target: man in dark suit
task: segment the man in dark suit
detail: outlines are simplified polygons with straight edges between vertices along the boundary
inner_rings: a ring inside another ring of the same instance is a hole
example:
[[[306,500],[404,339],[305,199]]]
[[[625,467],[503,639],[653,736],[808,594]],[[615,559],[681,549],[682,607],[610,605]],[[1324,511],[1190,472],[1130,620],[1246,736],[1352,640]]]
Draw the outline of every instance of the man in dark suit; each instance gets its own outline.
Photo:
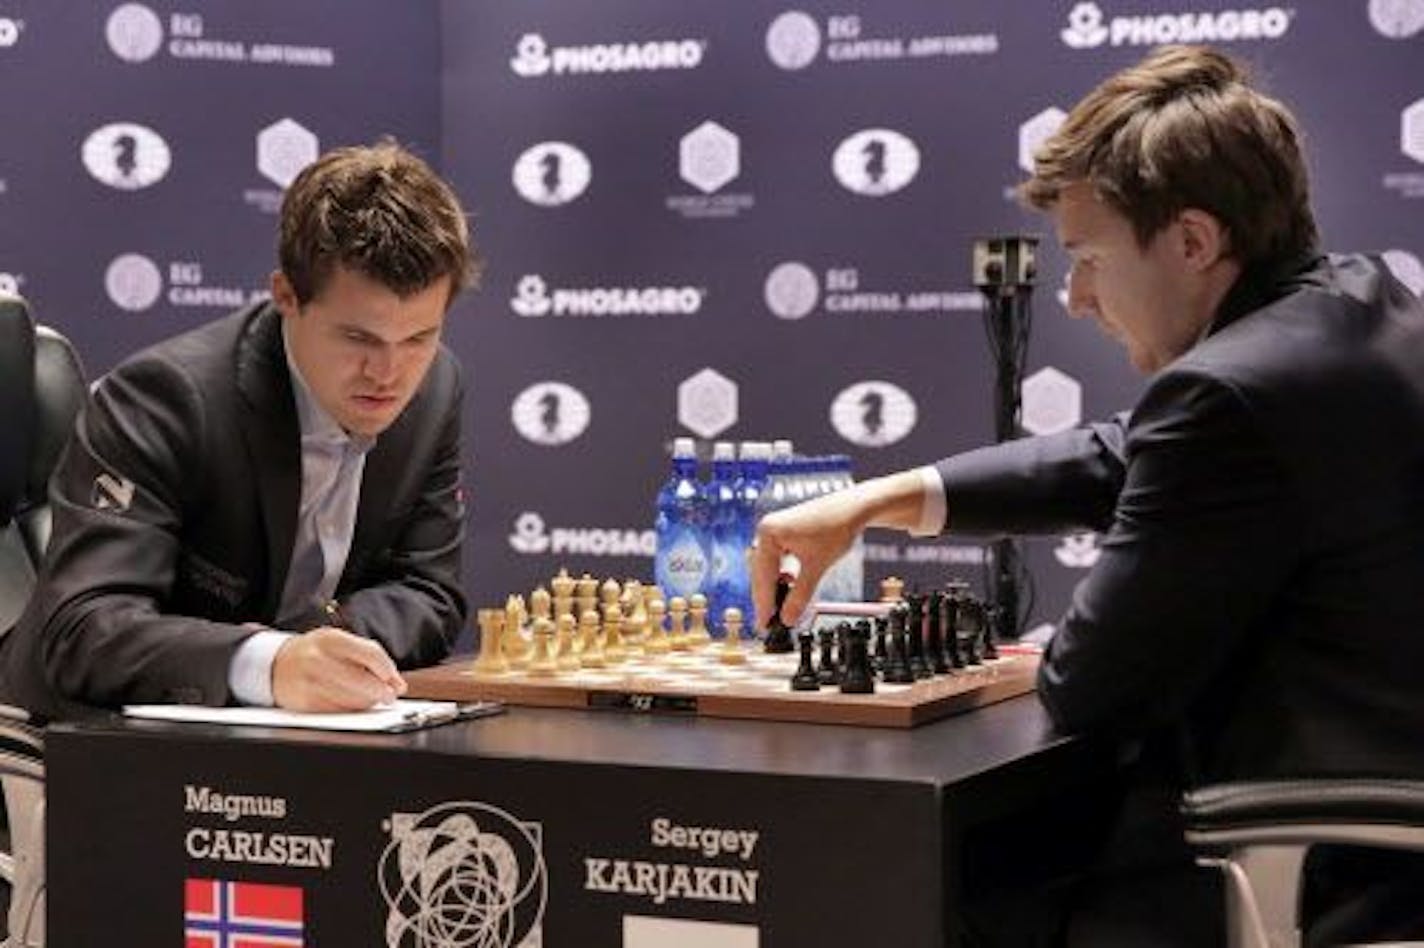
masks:
[[[242,703],[312,710],[360,709],[395,698],[406,689],[398,669],[433,663],[444,656],[464,624],[465,604],[459,585],[464,509],[460,475],[461,388],[459,365],[439,341],[447,307],[475,269],[464,214],[453,191],[414,155],[391,143],[332,151],[304,170],[285,194],[272,299],[155,346],[112,369],[95,389],[51,485],[55,528],[35,597],[0,653],[0,697],[48,717],[135,702]]]
[[[1045,653],[1038,684],[1042,701],[1059,727],[1149,738],[1131,796],[1133,814],[1111,857],[1137,893],[1081,907],[1111,916],[1133,898],[1158,918],[1117,919],[1084,944],[1214,943],[1217,910],[1163,909],[1210,896],[1210,882],[1194,875],[1175,822],[1175,796],[1184,783],[1241,778],[1367,773],[1424,776],[1424,690],[1417,684],[1424,650],[1424,307],[1376,259],[1320,255],[1296,125],[1284,106],[1251,88],[1238,65],[1210,50],[1169,46],[1111,78],[1087,96],[1040,151],[1022,195],[1051,216],[1070,259],[1069,309],[1096,319],[1150,381],[1132,413],[1113,422],[973,451],[768,516],[759,526],[755,573],[759,616],[768,615],[779,560],[789,553],[801,560],[801,580],[782,613],[797,618],[820,575],[867,525],[974,534],[1055,532],[1078,528],[1103,532],[1102,555],[1078,589]],[[1165,901],[1147,902],[1154,878]]]

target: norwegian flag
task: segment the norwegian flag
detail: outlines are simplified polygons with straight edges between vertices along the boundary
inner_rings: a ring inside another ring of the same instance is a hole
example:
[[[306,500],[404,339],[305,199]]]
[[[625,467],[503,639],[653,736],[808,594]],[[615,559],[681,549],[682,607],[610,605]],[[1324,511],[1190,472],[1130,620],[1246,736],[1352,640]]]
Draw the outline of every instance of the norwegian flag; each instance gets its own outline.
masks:
[[[300,948],[303,944],[303,893],[299,887],[193,878],[185,880],[185,948]]]

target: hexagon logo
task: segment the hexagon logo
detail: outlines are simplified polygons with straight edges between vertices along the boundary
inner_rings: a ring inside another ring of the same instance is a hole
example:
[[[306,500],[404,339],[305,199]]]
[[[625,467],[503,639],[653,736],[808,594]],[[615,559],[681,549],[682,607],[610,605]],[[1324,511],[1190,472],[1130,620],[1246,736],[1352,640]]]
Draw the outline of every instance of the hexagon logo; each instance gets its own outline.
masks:
[[[257,136],[257,167],[260,173],[284,190],[305,167],[316,160],[320,148],[316,135],[291,118],[284,118],[261,130]]]
[[[581,391],[565,383],[547,380],[529,386],[518,395],[511,406],[511,420],[518,433],[531,442],[547,446],[559,446],[575,440],[586,430],[591,419],[590,403]]]
[[[1032,434],[1041,435],[1057,433],[1071,429],[1080,422],[1082,415],[1082,387],[1075,379],[1052,367],[1045,367],[1023,381],[1021,392],[1022,406],[1022,427]]]
[[[1051,105],[1021,124],[1018,131],[1018,165],[1024,171],[1031,174],[1034,169],[1034,155],[1046,140],[1058,131],[1068,116],[1064,111]]]
[[[829,414],[832,426],[842,438],[854,444],[866,447],[883,447],[900,441],[912,431],[917,422],[917,406],[910,394],[900,387],[885,381],[869,380],[854,384],[840,392],[832,403]]]
[[[710,119],[682,137],[679,148],[679,173],[684,180],[706,194],[711,194],[736,178],[740,172],[740,148],[738,136]]]
[[[816,275],[811,268],[800,262],[791,261],[779,264],[769,273],[764,286],[764,299],[771,312],[781,319],[794,320],[803,318],[814,310],[818,301],[820,289]]]
[[[1424,164],[1424,98],[1417,100],[1403,110],[1401,121],[1401,149],[1405,155]]]
[[[161,21],[153,10],[141,3],[124,3],[115,9],[107,19],[105,29],[106,40],[112,52],[119,58],[125,61],[135,63],[146,61],[156,54],[163,42],[163,30]]]
[[[792,10],[781,14],[772,22],[767,31],[765,43],[768,55],[774,64],[785,70],[797,70],[805,67],[815,60],[821,44],[821,34],[816,20],[806,12]]]
[[[677,388],[678,422],[702,438],[713,438],[735,424],[738,417],[738,385],[708,366],[683,381]]]

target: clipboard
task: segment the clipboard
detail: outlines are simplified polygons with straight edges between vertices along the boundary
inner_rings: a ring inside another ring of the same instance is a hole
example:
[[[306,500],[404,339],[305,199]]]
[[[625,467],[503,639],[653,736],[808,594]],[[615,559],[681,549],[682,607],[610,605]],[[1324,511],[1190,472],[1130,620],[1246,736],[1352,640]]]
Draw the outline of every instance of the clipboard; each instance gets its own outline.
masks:
[[[317,713],[272,708],[150,704],[124,706],[123,715],[130,718],[183,723],[197,723],[373,733],[403,733],[501,713],[505,705],[495,701],[462,702],[399,699],[391,704],[359,712]]]

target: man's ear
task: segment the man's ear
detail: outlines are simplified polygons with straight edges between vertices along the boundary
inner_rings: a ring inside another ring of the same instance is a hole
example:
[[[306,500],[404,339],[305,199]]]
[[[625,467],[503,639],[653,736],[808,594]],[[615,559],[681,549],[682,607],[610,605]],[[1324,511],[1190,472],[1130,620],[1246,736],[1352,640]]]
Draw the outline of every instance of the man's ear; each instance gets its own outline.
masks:
[[[281,270],[274,270],[271,274],[269,280],[272,299],[282,316],[289,319],[296,317],[299,313],[300,307],[295,290],[290,281]]]
[[[1180,229],[1180,249],[1183,260],[1192,271],[1199,272],[1205,270],[1228,255],[1230,247],[1229,233],[1220,220],[1208,212],[1188,207],[1179,213],[1177,223]]]

